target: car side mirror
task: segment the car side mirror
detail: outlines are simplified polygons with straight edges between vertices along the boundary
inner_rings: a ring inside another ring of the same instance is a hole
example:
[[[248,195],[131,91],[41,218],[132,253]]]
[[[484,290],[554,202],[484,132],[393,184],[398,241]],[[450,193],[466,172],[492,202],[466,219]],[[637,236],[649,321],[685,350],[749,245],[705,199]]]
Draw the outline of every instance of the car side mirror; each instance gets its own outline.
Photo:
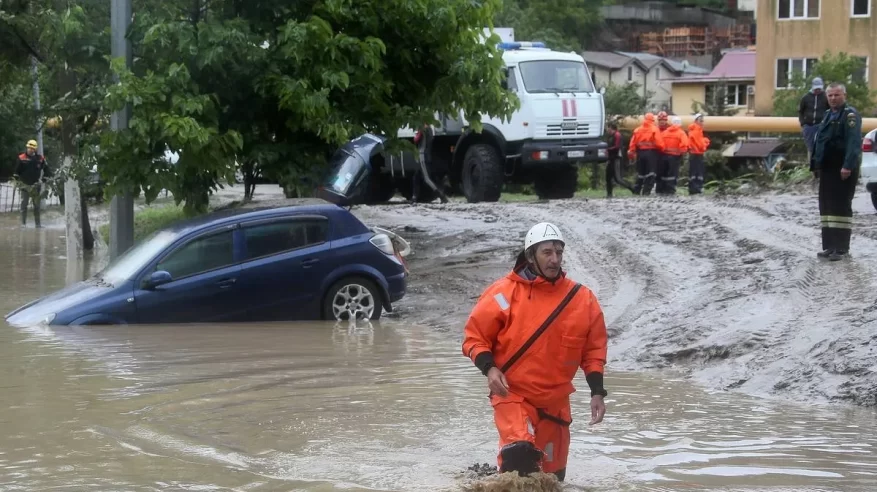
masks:
[[[606,91],[606,89],[605,87],[601,87],[599,91],[601,95],[605,95]]]
[[[172,277],[170,273],[166,271],[154,271],[144,282],[143,288],[146,290],[152,290],[162,285],[172,282]]]

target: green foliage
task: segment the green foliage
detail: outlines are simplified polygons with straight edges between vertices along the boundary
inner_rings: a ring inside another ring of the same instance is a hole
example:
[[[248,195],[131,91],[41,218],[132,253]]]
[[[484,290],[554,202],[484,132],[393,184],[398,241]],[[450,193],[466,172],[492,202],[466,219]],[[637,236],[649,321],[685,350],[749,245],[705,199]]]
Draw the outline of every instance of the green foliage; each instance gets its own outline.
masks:
[[[143,209],[136,212],[134,218],[134,243],[137,243],[154,232],[168,226],[177,221],[184,219],[187,214],[183,207],[177,206],[156,206]],[[110,241],[109,224],[102,224],[98,230],[101,236],[108,245]]]
[[[564,51],[581,51],[592,41],[592,36],[599,34],[599,25],[601,21],[600,10],[602,6],[611,3],[611,0],[502,0],[502,9],[497,12],[493,25],[500,27],[511,27],[515,29],[515,40],[544,41],[553,49]]]
[[[624,84],[615,84],[611,82],[605,86],[604,103],[607,117],[613,116],[618,117],[638,116],[644,114],[648,101],[653,95],[653,91],[647,91],[645,98],[641,94],[641,85],[635,82]]]
[[[866,68],[863,61],[844,52],[833,54],[828,50],[814,65],[813,72],[809,77],[805,77],[803,73],[797,72],[793,74],[790,89],[775,91],[773,100],[774,116],[797,117],[799,103],[802,97],[810,90],[812,79],[817,76],[822,78],[826,86],[834,82],[840,82],[845,84],[847,93],[847,102],[854,107],[861,113],[868,114],[877,107],[877,91],[871,90],[866,81],[859,79],[855,81],[851,75],[857,73]]]
[[[10,179],[14,171],[16,161],[15,157],[24,150],[26,141],[35,137],[34,127],[36,122],[34,113],[29,73],[7,64],[6,66],[0,65],[0,181]]]
[[[433,112],[462,113],[479,130],[482,112],[505,118],[514,110],[516,100],[500,88],[502,61],[495,47],[496,38],[481,44],[482,28],[490,25],[499,0],[472,1],[468,0],[339,0],[291,3],[279,0],[254,3],[231,0],[177,2],[153,0],[152,7],[137,15],[130,36],[139,53],[131,71],[115,64],[122,83],[110,91],[109,104],[113,110],[130,103],[133,113],[129,130],[104,137],[106,177],[112,177],[116,188],[143,185],[149,201],[160,187],[170,187],[194,213],[204,208],[209,190],[232,177],[236,163],[256,163],[266,177],[279,178],[290,195],[309,192],[332,151],[352,137],[367,132],[394,136],[398,128],[433,120]],[[180,160],[174,167],[161,160],[167,147],[179,152]]]

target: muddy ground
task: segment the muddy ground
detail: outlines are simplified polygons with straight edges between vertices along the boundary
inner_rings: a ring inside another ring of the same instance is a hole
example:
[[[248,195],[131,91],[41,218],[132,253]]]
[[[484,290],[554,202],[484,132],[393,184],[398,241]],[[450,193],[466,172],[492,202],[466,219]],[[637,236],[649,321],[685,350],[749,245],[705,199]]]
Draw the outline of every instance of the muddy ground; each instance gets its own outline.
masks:
[[[397,230],[412,243],[410,294],[397,305],[395,316],[435,326],[459,337],[465,318],[483,288],[510,269],[527,228],[540,221],[551,221],[560,226],[567,239],[565,267],[571,277],[594,289],[604,309],[611,338],[607,370],[667,369],[681,371],[710,388],[807,401],[843,400],[862,405],[877,405],[877,303],[877,217],[866,193],[858,193],[851,260],[831,264],[814,256],[821,248],[815,195],[807,191],[797,194],[732,197],[692,197],[574,200],[537,203],[398,205],[353,208],[365,222]]]
[[[856,214],[851,259],[833,264],[814,257],[821,248],[816,196],[807,188],[798,193],[732,197],[703,196],[645,197],[518,203],[409,205],[401,202],[382,206],[356,206],[352,211],[366,223],[396,230],[412,243],[410,289],[390,317],[431,325],[459,339],[464,321],[483,288],[510,270],[528,227],[545,220],[559,225],[567,239],[565,267],[571,277],[594,290],[605,311],[610,337],[608,370],[670,370],[683,373],[710,388],[813,402],[840,400],[862,405],[877,405],[877,218],[867,193],[860,189],[854,204]],[[254,206],[281,205],[285,202],[277,186],[257,186]],[[240,186],[228,188],[213,197],[214,207],[240,198]],[[95,230],[106,216],[96,209],[92,214]]]

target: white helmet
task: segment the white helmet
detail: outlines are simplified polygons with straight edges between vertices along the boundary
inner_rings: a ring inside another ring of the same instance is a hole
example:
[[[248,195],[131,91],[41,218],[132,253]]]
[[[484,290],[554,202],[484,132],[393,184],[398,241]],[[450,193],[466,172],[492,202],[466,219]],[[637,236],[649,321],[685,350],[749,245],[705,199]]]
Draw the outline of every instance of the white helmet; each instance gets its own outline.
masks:
[[[534,245],[546,241],[559,241],[565,245],[565,242],[559,229],[553,224],[544,222],[535,225],[530,229],[526,235],[524,243],[524,251]]]
[[[682,122],[682,121],[680,117],[678,116],[673,116],[670,121],[672,126],[680,126],[681,128]]]

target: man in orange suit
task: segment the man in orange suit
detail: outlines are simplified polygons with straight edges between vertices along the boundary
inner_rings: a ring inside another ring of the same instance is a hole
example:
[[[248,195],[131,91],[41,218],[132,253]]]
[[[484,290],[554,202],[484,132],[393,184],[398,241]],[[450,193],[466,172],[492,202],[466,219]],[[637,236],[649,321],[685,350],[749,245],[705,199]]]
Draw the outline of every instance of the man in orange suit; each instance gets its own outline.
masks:
[[[570,441],[571,412],[569,395],[576,390],[571,383],[580,367],[584,372],[591,391],[591,425],[601,422],[605,413],[603,375],[607,352],[607,333],[602,310],[593,292],[568,278],[561,267],[565,243],[559,229],[551,223],[541,223],[532,227],[526,235],[523,249],[513,270],[487,288],[478,301],[465,325],[462,350],[487,378],[494,418],[499,435],[498,467],[500,472],[516,471],[523,476],[539,471],[555,474],[561,482],[565,478]]]

